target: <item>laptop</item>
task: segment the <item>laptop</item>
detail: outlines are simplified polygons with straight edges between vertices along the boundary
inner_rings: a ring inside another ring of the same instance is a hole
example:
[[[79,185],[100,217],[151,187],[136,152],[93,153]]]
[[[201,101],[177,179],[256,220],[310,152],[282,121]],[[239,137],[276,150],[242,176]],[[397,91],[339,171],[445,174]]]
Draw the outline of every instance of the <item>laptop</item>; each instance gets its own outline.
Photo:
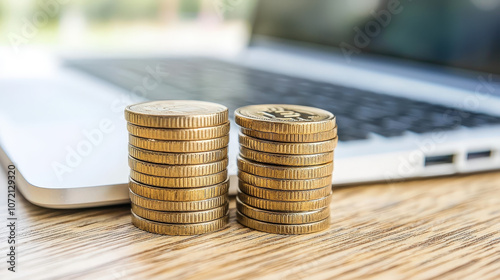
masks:
[[[368,1],[274,0],[257,2],[249,44],[239,55],[223,56],[180,56],[92,58],[67,58],[50,64],[50,75],[45,72],[39,77],[0,79],[0,159],[4,167],[16,168],[16,185],[26,199],[37,205],[50,208],[78,208],[128,203],[127,129],[123,114],[124,106],[142,101],[166,99],[187,99],[217,102],[229,108],[232,127],[231,132],[229,172],[232,180],[231,193],[235,193],[236,158],[238,153],[237,132],[233,113],[236,108],[252,104],[297,104],[316,107],[330,111],[337,116],[339,140],[335,155],[334,185],[348,185],[379,181],[388,183],[398,180],[500,169],[500,1],[469,0],[417,1]]]

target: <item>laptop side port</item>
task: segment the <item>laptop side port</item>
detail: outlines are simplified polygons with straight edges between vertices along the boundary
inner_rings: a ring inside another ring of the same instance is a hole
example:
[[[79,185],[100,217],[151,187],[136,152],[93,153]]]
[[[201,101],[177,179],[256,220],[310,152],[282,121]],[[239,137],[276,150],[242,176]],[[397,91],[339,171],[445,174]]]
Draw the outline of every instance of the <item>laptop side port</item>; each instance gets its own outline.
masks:
[[[472,160],[489,158],[491,157],[493,153],[492,150],[482,150],[484,151],[480,151],[468,152],[467,155],[466,159],[468,160]]]
[[[455,157],[456,156],[452,154],[450,155],[446,155],[430,156],[426,156],[425,158],[424,165],[425,167],[432,166],[442,165],[447,164],[452,164],[454,161]]]

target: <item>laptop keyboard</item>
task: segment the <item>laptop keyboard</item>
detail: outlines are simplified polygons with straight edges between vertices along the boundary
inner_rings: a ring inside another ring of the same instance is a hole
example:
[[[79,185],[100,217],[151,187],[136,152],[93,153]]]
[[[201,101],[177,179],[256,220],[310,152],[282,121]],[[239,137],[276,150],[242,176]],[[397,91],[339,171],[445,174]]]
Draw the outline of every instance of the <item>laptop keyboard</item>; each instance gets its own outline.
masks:
[[[125,89],[145,96],[149,99],[192,99],[216,102],[226,105],[232,114],[236,108],[247,105],[271,103],[286,104],[297,104],[317,107],[333,112],[337,117],[340,141],[364,140],[374,134],[383,137],[400,136],[407,132],[422,133],[456,129],[460,127],[476,127],[496,124],[500,124],[500,118],[489,115],[464,111],[443,106],[346,87],[333,84],[248,68],[220,61],[201,58],[172,59],[102,60],[70,61],[68,65],[110,82]],[[149,77],[148,82],[144,82],[144,77]]]

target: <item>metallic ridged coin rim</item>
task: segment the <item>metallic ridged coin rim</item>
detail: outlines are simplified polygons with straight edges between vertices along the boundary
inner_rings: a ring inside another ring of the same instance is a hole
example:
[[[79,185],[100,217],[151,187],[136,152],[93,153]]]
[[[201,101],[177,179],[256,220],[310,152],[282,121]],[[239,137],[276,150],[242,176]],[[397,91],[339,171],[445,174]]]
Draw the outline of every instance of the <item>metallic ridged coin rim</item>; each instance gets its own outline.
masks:
[[[196,188],[185,188],[187,189],[157,187],[145,185],[135,181],[131,178],[129,183],[129,187],[131,191],[138,195],[152,199],[160,200],[173,201],[192,201],[203,200],[215,197],[220,196],[227,193],[229,188],[229,179],[224,182],[211,186]]]
[[[181,224],[198,223],[206,222],[218,219],[228,214],[228,202],[226,204],[220,207],[202,211],[182,212],[171,212],[152,210],[144,208],[134,204],[132,204],[132,211],[138,216],[148,220],[165,223]]]
[[[204,140],[183,141],[179,141],[159,140],[142,138],[129,134],[129,143],[133,146],[148,150],[160,152],[171,152],[176,153],[183,152],[188,153],[209,151],[213,150],[217,150],[228,146],[229,140],[229,135],[224,136],[219,138]]]
[[[134,170],[130,170],[130,177],[136,181],[144,184],[158,187],[177,188],[194,188],[213,185],[223,182],[228,178],[228,174],[227,170],[217,173],[203,176],[187,177],[163,177],[150,175],[141,173]]]
[[[138,195],[129,190],[129,195],[132,203],[144,208],[153,210],[164,211],[171,211],[175,212],[180,211],[184,212],[195,211],[199,211],[212,209],[223,205],[228,202],[228,194],[224,195],[205,200],[193,201],[184,201],[180,202],[174,201],[164,201],[151,199],[144,197]]]
[[[260,187],[273,189],[284,190],[306,190],[320,188],[323,186],[330,185],[332,184],[332,175],[329,176],[311,179],[294,180],[286,179],[280,179],[264,177],[252,174],[238,170],[238,177],[243,181],[249,184]]]
[[[189,129],[185,128],[177,129],[173,129],[155,128],[138,126],[127,122],[127,128],[130,134],[134,135],[138,137],[145,138],[161,140],[203,140],[223,137],[229,133],[230,127],[230,123],[228,122],[221,125],[210,127],[206,127]]]
[[[296,212],[316,210],[322,208],[329,206],[331,199],[331,195],[324,197],[324,198],[306,201],[278,201],[265,199],[254,197],[238,191],[237,195],[240,201],[250,206],[257,208],[266,210],[279,211]]]
[[[260,221],[250,218],[246,216],[239,212],[237,212],[237,221],[244,226],[260,231],[277,234],[284,234],[288,235],[313,233],[325,230],[329,228],[330,224],[330,219],[328,218],[317,222],[302,224],[277,224]]]
[[[218,173],[226,169],[228,164],[228,160],[226,159],[220,161],[203,164],[191,165],[166,165],[146,162],[135,159],[129,156],[129,167],[134,170],[138,172],[150,175],[168,177],[188,177],[201,176]]]
[[[271,164],[275,165],[296,166],[304,166],[319,165],[331,162],[333,161],[334,151],[330,152],[318,154],[302,155],[294,155],[276,154],[258,151],[246,148],[242,146],[240,148],[240,156],[257,162]]]
[[[264,177],[284,179],[309,179],[328,176],[332,174],[333,170],[333,162],[321,165],[301,167],[296,167],[282,166],[263,164],[251,161],[240,156],[238,156],[237,165],[238,165],[238,169],[248,173]]]
[[[244,134],[255,138],[279,142],[288,142],[303,143],[320,142],[330,140],[337,137],[337,125],[334,129],[322,132],[315,133],[309,134],[281,134],[269,132],[264,132],[256,130],[248,129],[240,126],[240,132]]]
[[[277,133],[260,131],[246,128],[240,126],[240,132],[251,137],[266,140],[278,142],[299,143],[304,143],[321,142],[333,139],[333,138],[337,137],[337,127],[335,127],[331,130],[316,133],[304,134],[297,134],[293,133],[289,134],[281,134]]]
[[[251,185],[239,180],[238,185],[239,190],[244,193],[248,195],[260,198],[277,201],[305,201],[319,199],[327,196],[331,194],[332,190],[332,186],[328,185],[321,188],[310,190],[291,191],[287,190],[277,190],[258,187]]]
[[[229,220],[229,216],[227,215],[219,219],[203,223],[183,224],[162,223],[149,220],[140,217],[131,211],[132,215],[132,221],[133,225],[142,230],[149,232],[158,234],[171,235],[196,235],[215,231],[219,230],[223,228],[227,225]]]
[[[271,153],[278,154],[304,155],[325,153],[333,151],[337,147],[338,137],[331,140],[321,142],[307,143],[288,143],[276,142],[254,138],[240,133],[239,136],[239,144],[242,146],[253,150]]]
[[[125,119],[129,122],[136,125],[148,127],[169,128],[194,128],[216,126],[224,123],[228,121],[228,111],[227,107],[216,103],[200,101],[186,100],[167,100],[163,101],[153,101],[136,104],[125,107]],[[178,114],[165,114],[160,110],[153,110],[149,112],[141,112],[141,107],[152,106],[155,104],[159,104],[163,106],[175,106],[178,108],[181,106],[196,106],[205,109],[211,108],[207,112],[203,112],[194,110],[189,113],[182,113],[180,109]]]
[[[213,162],[222,160],[226,158],[228,151],[227,147],[221,149],[203,152],[191,153],[174,153],[158,152],[146,150],[129,145],[129,155],[139,160],[149,162],[162,164],[181,165],[200,164]]]
[[[330,208],[326,207],[316,210],[300,212],[285,212],[271,211],[259,209],[248,205],[242,202],[237,198],[236,199],[237,211],[248,217],[260,221],[278,224],[302,224],[316,222],[330,217]]]
[[[239,108],[235,111],[235,122],[242,127],[265,132],[270,132],[282,134],[290,133],[303,134],[308,134],[327,131],[333,129],[336,125],[335,116],[330,112],[317,108],[297,105],[281,104],[264,104],[260,105],[252,105]],[[262,108],[270,108],[272,107],[286,107],[283,109],[293,110],[299,112],[307,112],[311,114],[316,114],[318,121],[291,120],[285,120],[281,118],[266,118],[262,116],[256,116],[256,112],[262,112]],[[321,114],[324,116],[319,116]]]

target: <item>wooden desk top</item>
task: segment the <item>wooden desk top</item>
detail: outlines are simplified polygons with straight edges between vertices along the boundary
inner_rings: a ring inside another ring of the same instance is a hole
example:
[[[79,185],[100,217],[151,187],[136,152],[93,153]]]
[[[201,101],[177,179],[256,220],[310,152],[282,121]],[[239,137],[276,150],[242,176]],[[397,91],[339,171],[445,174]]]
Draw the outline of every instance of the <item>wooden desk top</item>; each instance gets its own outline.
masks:
[[[130,223],[130,205],[80,210],[56,210],[39,208],[18,197],[18,256],[17,273],[6,271],[7,229],[5,225],[0,226],[0,279],[47,279],[51,278],[80,279],[239,279],[248,278],[271,279],[354,279],[358,278],[401,279],[448,279],[500,279],[500,172],[453,177],[421,180],[392,184],[378,184],[335,190],[332,203],[331,228],[327,231],[311,235],[293,236],[266,234],[243,227],[235,221],[234,199],[232,203],[230,226],[223,231],[199,236],[174,237],[151,234],[137,229]],[[3,193],[0,211],[2,224],[6,224],[6,179],[1,175],[0,188]]]

